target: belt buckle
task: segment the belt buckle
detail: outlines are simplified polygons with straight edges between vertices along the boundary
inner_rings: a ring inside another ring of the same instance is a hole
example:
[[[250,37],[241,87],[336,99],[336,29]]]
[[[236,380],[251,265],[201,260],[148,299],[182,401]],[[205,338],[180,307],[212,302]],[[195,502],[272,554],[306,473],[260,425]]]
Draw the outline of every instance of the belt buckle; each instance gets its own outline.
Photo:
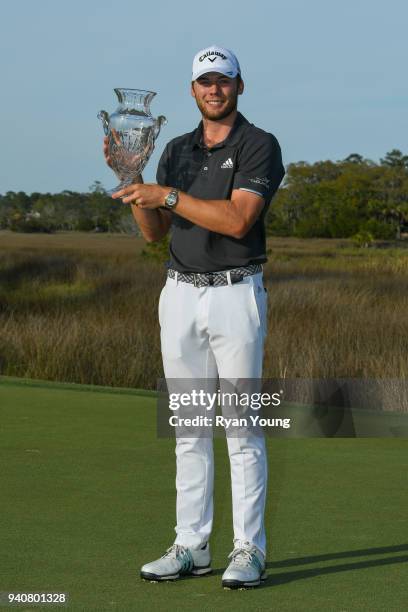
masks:
[[[193,283],[194,287],[198,288],[199,287],[198,280],[199,280],[198,277],[199,275],[197,273],[193,273]]]
[[[211,272],[206,275],[208,279],[208,282],[209,286],[213,286],[214,284],[214,273]]]

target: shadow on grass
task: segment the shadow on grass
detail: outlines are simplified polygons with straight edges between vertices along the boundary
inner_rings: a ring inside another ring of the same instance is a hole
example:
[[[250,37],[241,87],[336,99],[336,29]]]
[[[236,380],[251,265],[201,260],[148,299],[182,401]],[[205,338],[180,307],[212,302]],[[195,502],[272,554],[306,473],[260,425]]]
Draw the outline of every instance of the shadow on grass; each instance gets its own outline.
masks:
[[[364,556],[403,552],[408,552],[408,544],[402,544],[400,545],[385,547],[379,547],[367,549],[363,549],[318,555],[301,557],[274,562],[267,563],[268,568],[290,567],[310,563],[315,563],[323,561],[327,561]]]
[[[279,573],[269,573],[266,581],[256,588],[266,588],[289,583],[294,581],[343,572],[408,562],[408,554],[383,558],[349,562],[325,567],[323,566]],[[301,557],[273,562],[267,562],[266,567],[269,570],[281,568],[288,568],[301,565],[343,559],[350,559],[361,556],[378,555],[404,552],[408,552],[408,544],[403,544],[395,546],[356,550]],[[214,569],[212,575],[222,575],[225,569]]]

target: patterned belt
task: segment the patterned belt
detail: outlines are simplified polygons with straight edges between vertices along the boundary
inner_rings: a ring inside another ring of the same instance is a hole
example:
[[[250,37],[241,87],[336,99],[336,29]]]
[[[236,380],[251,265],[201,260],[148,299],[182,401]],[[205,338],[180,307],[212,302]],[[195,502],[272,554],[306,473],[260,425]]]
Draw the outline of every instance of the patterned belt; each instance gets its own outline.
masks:
[[[256,274],[262,271],[262,264],[252,264],[247,266],[235,268],[227,271],[222,271],[206,273],[191,273],[177,272],[177,280],[193,284],[195,287],[214,286],[221,286],[228,285],[228,274],[230,275],[231,283],[233,284],[242,281],[244,277]],[[170,278],[176,278],[176,270],[169,268],[166,275]]]

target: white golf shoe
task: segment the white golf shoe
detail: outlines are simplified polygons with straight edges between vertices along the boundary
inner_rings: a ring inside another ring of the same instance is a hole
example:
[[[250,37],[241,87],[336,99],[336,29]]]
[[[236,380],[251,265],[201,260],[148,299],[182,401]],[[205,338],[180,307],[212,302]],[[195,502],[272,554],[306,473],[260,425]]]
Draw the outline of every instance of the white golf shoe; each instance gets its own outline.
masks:
[[[141,569],[141,577],[146,580],[155,581],[160,581],[175,580],[183,576],[201,576],[212,572],[209,543],[197,550],[195,550],[177,544],[173,544],[162,557],[154,561],[144,565]]]
[[[262,580],[266,580],[265,563],[265,559],[263,554],[256,546],[252,545],[248,542],[240,542],[235,545],[234,549],[227,558],[231,559],[230,563],[222,577],[222,587],[232,589],[258,586]]]

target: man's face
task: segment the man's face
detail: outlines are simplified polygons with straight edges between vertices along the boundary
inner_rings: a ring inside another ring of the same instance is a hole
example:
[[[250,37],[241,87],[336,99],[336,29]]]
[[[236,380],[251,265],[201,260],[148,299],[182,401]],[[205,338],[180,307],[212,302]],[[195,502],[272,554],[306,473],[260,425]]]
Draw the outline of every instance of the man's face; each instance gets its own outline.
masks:
[[[191,94],[195,99],[198,107],[204,118],[212,120],[220,120],[226,117],[237,108],[237,96],[243,92],[244,86],[242,81],[238,84],[238,78],[232,79],[219,73],[211,72],[203,75],[193,82],[191,88]]]

